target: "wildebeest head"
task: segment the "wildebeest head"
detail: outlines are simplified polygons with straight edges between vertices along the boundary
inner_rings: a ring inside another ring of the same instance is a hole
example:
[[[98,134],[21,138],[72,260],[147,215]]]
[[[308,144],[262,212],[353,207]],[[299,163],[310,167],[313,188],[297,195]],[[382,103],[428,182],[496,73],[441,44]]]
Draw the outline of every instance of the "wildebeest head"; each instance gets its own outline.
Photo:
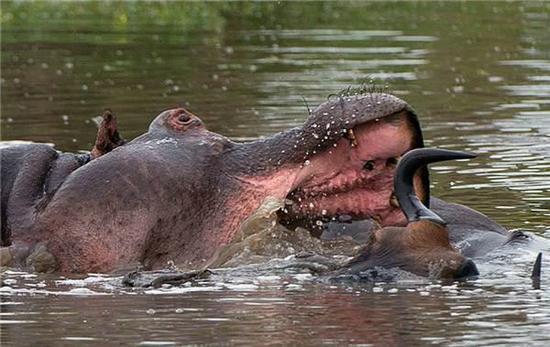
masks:
[[[408,223],[406,227],[386,227],[374,231],[360,254],[349,262],[343,272],[359,273],[363,271],[377,267],[386,268],[398,268],[422,276],[437,278],[461,278],[475,276],[479,274],[475,264],[461,254],[450,244],[448,232],[444,222],[440,217],[423,205],[414,192],[413,183],[414,174],[418,168],[433,162],[455,159],[463,159],[475,157],[467,153],[435,149],[415,149],[403,156],[399,162],[394,180],[395,194],[402,210],[407,217]]]

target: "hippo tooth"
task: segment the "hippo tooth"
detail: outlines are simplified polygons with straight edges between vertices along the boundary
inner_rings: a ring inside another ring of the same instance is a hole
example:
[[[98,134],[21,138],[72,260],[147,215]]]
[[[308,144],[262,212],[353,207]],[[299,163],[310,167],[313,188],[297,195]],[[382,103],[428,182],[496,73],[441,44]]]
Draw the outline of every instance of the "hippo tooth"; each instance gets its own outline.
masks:
[[[350,141],[351,147],[357,147],[357,142],[353,129],[348,129],[347,132],[347,137]]]
[[[390,197],[389,202],[390,206],[397,208],[401,207],[400,206],[398,201],[397,198],[393,192]]]

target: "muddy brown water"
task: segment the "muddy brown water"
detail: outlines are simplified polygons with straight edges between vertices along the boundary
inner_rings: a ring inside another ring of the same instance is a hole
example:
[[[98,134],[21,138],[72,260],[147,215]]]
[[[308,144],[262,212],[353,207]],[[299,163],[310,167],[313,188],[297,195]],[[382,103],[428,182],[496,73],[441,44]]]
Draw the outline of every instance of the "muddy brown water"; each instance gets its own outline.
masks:
[[[120,128],[127,139],[141,134],[159,110],[183,104],[201,116],[210,129],[240,141],[266,136],[301,123],[307,114],[303,99],[312,107],[326,99],[327,95],[371,79],[409,102],[419,112],[428,146],[479,152],[477,160],[434,165],[431,169],[434,195],[478,209],[509,228],[533,233],[548,241],[539,247],[546,252],[541,289],[534,290],[528,275],[537,250],[521,249],[490,255],[478,261],[481,278],[463,283],[444,283],[411,278],[392,283],[326,282],[305,269],[286,267],[294,249],[284,242],[285,252],[274,250],[255,265],[244,265],[218,271],[212,278],[179,287],[152,289],[122,288],[119,277],[96,274],[73,278],[6,271],[2,274],[0,325],[2,345],[170,345],[212,343],[300,345],[337,344],[482,346],[487,345],[548,345],[550,341],[550,170],[550,8],[549,2],[475,3],[281,3],[38,3],[2,2],[1,102],[1,140],[22,140],[53,143],[61,150],[74,151],[89,149],[96,129],[92,119],[108,106],[118,115]]]

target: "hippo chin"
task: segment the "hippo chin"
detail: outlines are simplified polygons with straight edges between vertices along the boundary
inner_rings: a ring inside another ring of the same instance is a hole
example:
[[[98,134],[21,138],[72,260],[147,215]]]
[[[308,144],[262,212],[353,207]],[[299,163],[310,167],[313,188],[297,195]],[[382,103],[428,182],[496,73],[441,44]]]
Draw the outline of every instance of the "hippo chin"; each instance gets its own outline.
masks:
[[[208,131],[198,117],[183,108],[168,110],[156,117],[145,134],[82,165],[73,166],[55,185],[48,185],[49,174],[36,175],[35,166],[42,165],[40,172],[49,172],[51,161],[27,161],[25,166],[18,165],[35,151],[10,160],[8,151],[2,148],[2,160],[9,164],[2,167],[2,201],[8,206],[2,212],[2,240],[15,264],[39,271],[82,272],[107,272],[139,265],[152,269],[164,266],[170,261],[190,267],[199,267],[207,263],[221,247],[230,243],[241,223],[257,209],[266,198],[271,196],[288,201],[280,217],[289,223],[313,216],[326,217],[341,215],[373,219],[380,225],[404,226],[408,222],[395,201],[392,182],[397,160],[403,153],[424,145],[415,112],[404,101],[386,94],[372,93],[329,100],[314,110],[303,125],[264,139],[246,143],[236,143],[218,134]],[[427,170],[419,168],[414,177],[415,190],[422,201],[428,200]]]

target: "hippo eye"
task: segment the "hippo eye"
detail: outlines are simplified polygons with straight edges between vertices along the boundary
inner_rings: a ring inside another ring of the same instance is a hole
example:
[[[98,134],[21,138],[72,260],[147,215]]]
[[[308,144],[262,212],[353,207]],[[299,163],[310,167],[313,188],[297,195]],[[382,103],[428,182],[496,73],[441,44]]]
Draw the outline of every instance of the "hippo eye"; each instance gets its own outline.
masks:
[[[365,162],[363,166],[363,169],[368,171],[372,171],[374,168],[374,162],[373,160],[369,160]]]
[[[183,112],[180,116],[179,114],[178,120],[179,122],[184,123],[188,123],[191,119],[191,118],[188,114],[184,113]]]

